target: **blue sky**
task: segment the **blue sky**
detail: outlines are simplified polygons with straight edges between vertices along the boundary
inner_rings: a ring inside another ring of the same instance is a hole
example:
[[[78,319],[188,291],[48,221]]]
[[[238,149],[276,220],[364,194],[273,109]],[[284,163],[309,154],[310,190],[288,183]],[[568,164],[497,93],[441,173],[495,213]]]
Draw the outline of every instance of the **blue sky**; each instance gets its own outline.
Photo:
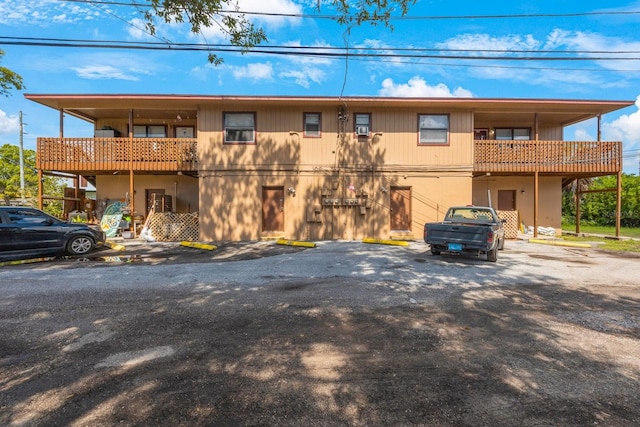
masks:
[[[639,174],[640,153],[640,1],[543,0],[506,2],[502,1],[420,0],[410,9],[407,19],[392,19],[393,29],[365,24],[349,29],[326,17],[337,15],[328,2],[319,0],[237,0],[242,11],[280,15],[248,15],[257,26],[263,27],[269,37],[264,46],[284,46],[286,51],[323,52],[342,52],[347,45],[350,53],[385,53],[387,57],[333,57],[292,55],[220,53],[225,62],[217,67],[208,63],[205,51],[184,51],[36,46],[9,43],[49,38],[96,42],[167,43],[221,44],[228,43],[216,28],[205,29],[201,35],[190,34],[188,25],[158,23],[156,38],[145,33],[140,10],[120,3],[134,3],[130,0],[65,1],[61,0],[0,0],[0,47],[5,53],[0,64],[22,75],[27,90],[0,99],[0,144],[19,142],[18,112],[22,111],[25,125],[24,148],[34,149],[37,136],[58,136],[58,113],[23,99],[23,93],[129,93],[254,95],[387,96],[586,99],[635,101],[637,105],[603,117],[602,136],[605,140],[623,140],[625,172]],[[595,119],[566,129],[565,140],[596,140]],[[69,117],[65,123],[65,136],[92,136],[91,126]],[[415,56],[400,57],[405,52]],[[497,60],[497,56],[513,58]]]

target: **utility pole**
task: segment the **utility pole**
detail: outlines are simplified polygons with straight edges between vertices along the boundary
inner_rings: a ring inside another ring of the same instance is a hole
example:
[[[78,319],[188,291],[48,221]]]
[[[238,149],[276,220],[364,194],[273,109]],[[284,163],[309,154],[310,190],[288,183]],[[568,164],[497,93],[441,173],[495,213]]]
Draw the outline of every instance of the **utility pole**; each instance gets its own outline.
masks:
[[[23,136],[24,132],[23,117],[22,110],[19,113],[20,137],[19,135],[19,155],[20,177],[20,186],[21,204],[24,205],[26,204],[25,193],[25,185],[24,166],[23,143]]]

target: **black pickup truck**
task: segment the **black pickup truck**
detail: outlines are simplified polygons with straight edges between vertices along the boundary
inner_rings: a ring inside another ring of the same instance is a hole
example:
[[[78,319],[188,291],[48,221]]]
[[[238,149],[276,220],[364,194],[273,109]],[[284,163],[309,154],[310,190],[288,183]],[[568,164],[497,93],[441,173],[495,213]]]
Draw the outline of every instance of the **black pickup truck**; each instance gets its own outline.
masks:
[[[488,261],[496,262],[498,257],[498,250],[504,249],[504,232],[503,225],[504,221],[500,219],[494,209],[490,207],[468,206],[450,207],[442,222],[426,223],[424,227],[424,241],[430,245],[432,254],[437,256],[442,252],[457,254],[464,252],[469,252],[479,254],[486,254]]]

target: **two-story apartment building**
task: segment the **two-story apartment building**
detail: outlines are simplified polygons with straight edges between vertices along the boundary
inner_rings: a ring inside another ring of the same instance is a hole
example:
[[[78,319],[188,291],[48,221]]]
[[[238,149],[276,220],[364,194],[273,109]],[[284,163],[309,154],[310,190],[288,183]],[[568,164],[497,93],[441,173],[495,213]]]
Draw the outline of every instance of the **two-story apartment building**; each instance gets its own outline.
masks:
[[[622,173],[622,142],[563,140],[563,127],[596,117],[632,105],[634,101],[605,101],[528,99],[328,97],[273,97],[158,95],[63,95],[29,94],[25,98],[60,111],[60,135],[38,138],[37,167],[41,173],[62,172],[86,177],[95,184],[97,199],[121,200],[128,194],[132,209],[142,216],[148,212],[152,193],[167,198],[166,209],[178,212],[198,212],[201,241],[234,241],[276,237],[310,240],[381,238],[420,238],[424,222],[440,220],[449,205],[476,204],[517,211],[523,223],[560,229],[562,183],[581,178]],[[93,123],[95,132],[91,137],[69,137],[64,134],[64,115],[71,115]]]

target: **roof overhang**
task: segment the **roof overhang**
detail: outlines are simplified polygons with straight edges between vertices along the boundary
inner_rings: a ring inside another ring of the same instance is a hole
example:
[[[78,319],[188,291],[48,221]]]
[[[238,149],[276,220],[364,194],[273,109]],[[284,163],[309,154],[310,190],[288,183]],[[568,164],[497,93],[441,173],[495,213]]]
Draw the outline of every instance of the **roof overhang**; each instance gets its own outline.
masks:
[[[479,98],[400,98],[378,97],[311,97],[289,96],[210,96],[204,95],[140,94],[24,94],[25,98],[50,108],[62,111],[67,114],[92,122],[102,118],[125,117],[132,111],[140,118],[153,118],[170,119],[178,116],[196,116],[198,109],[210,106],[220,109],[243,108],[257,108],[278,105],[285,107],[305,107],[309,108],[346,107],[352,111],[359,109],[409,109],[430,112],[441,110],[447,112],[464,111],[473,112],[476,119],[483,118],[489,120],[492,116],[521,115],[532,117],[537,114],[540,120],[547,124],[566,126],[634,105],[635,101],[613,101],[557,99]]]

